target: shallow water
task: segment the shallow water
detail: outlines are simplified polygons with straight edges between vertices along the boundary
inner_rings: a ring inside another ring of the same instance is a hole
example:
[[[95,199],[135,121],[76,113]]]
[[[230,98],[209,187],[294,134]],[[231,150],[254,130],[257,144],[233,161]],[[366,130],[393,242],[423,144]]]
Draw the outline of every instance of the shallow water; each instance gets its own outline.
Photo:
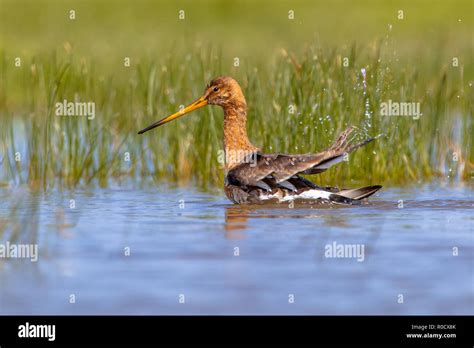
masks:
[[[474,314],[473,241],[473,190],[468,188],[430,185],[422,188],[384,189],[367,205],[351,207],[281,206],[244,207],[229,205],[222,192],[214,195],[189,189],[156,188],[139,190],[122,188],[34,195],[25,190],[0,191],[0,240],[4,243],[39,243],[39,259],[37,263],[26,259],[0,259],[0,314]],[[334,244],[355,244],[363,254],[329,258],[325,250]],[[125,255],[126,248],[130,248],[130,256]],[[75,209],[69,207],[74,198]],[[76,303],[70,303],[72,293]]]

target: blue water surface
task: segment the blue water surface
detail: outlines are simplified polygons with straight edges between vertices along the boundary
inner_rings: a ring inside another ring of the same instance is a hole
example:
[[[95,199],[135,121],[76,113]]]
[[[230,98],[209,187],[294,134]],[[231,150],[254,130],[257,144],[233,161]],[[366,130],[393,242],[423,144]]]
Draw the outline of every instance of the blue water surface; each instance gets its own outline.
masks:
[[[0,239],[3,243],[38,243],[40,257],[36,263],[26,259],[0,259],[0,314],[474,314],[473,241],[473,190],[468,187],[432,184],[421,187],[383,189],[366,205],[352,207],[278,206],[245,207],[231,205],[220,191],[214,194],[200,192],[190,187],[182,188],[159,187],[142,189],[123,188],[83,190],[34,194],[25,189],[3,189],[0,193]],[[328,257],[326,250],[335,244],[364,246],[364,257]]]

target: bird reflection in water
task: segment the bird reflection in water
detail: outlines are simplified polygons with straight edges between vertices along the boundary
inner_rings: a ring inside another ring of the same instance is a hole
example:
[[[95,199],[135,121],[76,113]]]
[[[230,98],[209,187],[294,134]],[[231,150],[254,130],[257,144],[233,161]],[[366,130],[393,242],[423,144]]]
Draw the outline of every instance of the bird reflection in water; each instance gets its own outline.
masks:
[[[321,210],[334,209],[347,209],[347,206],[342,207],[336,206],[316,206],[305,204],[294,204],[293,209],[289,209],[285,206],[283,207],[277,204],[271,205],[230,205],[225,207],[225,225],[226,237],[239,239],[244,237],[244,231],[248,229],[248,223],[250,219],[312,219],[317,220],[317,226],[336,227],[349,227],[346,219],[340,215],[328,214],[323,214]]]

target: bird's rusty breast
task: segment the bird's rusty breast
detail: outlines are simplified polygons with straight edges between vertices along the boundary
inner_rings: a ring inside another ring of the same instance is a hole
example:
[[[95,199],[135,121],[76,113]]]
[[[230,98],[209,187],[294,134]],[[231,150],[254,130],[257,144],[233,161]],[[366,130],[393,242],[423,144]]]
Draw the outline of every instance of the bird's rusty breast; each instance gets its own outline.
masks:
[[[260,150],[252,144],[248,138],[246,126],[247,122],[247,106],[246,101],[240,86],[234,79],[226,77],[222,77],[218,80],[225,81],[224,90],[228,96],[225,102],[220,104],[224,110],[224,145],[226,156],[226,161],[225,166],[226,172],[239,164],[249,160],[248,156]]]

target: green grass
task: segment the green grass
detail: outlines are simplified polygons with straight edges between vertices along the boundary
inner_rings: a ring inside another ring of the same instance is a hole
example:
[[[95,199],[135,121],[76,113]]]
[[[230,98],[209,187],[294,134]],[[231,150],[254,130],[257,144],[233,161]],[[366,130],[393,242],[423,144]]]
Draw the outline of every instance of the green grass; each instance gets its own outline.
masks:
[[[192,180],[202,187],[222,185],[224,172],[217,159],[222,143],[222,111],[217,107],[209,107],[141,136],[135,134],[138,130],[197,98],[211,77],[230,74],[241,83],[249,106],[249,135],[254,144],[269,152],[314,153],[329,146],[338,132],[350,125],[361,127],[363,136],[384,133],[382,138],[351,155],[349,164],[342,164],[314,178],[317,183],[350,185],[352,180],[368,183],[399,184],[423,182],[438,177],[470,181],[473,160],[473,65],[469,43],[469,2],[459,2],[449,12],[439,3],[433,7],[423,0],[411,9],[408,2],[400,2],[407,10],[406,28],[395,22],[398,4],[381,7],[376,2],[364,1],[357,6],[338,1],[332,10],[324,1],[312,6],[307,2],[279,2],[275,8],[285,12],[291,6],[305,21],[285,35],[280,27],[284,23],[272,10],[264,17],[265,5],[251,10],[251,3],[243,1],[243,15],[226,19],[244,30],[227,37],[228,25],[217,17],[230,9],[218,2],[206,1],[206,6],[218,6],[216,14],[205,12],[199,6],[183,5],[193,22],[184,28],[162,10],[165,29],[158,30],[154,44],[149,13],[154,7],[147,1],[134,6],[126,2],[123,8],[104,1],[97,9],[89,2],[76,2],[82,13],[94,9],[85,22],[58,32],[57,28],[41,28],[27,24],[16,33],[12,27],[22,5],[1,1],[10,14],[4,17],[3,42],[0,52],[0,162],[0,181],[7,185],[24,183],[37,188],[69,187],[94,184],[102,186],[129,180],[140,183],[149,178],[157,182],[176,182],[185,184]],[[95,120],[78,117],[56,117],[53,104],[64,99],[96,102]],[[385,117],[380,115],[380,104],[388,100],[421,102],[422,117],[418,120],[407,117]],[[337,14],[356,26],[365,21],[348,15],[347,6],[373,20],[362,34],[333,20]],[[113,24],[114,15],[123,26],[118,36],[124,41],[114,49],[105,34],[98,22]],[[43,2],[41,21],[58,19],[63,13],[57,2]],[[388,14],[395,27],[391,32],[383,20],[373,24],[379,13]],[[316,10],[327,11],[313,14],[321,18],[318,29],[313,28],[310,16]],[[367,90],[364,96],[361,68],[367,69]],[[316,38],[315,34],[325,33],[335,41],[329,42]],[[182,4],[167,4],[166,8],[172,15]],[[131,55],[132,67],[123,67],[123,57]],[[279,38],[272,41],[271,27],[279,28]],[[14,58],[22,56],[22,67],[14,67]],[[127,10],[139,12],[143,17],[126,16]],[[459,67],[452,67],[452,56],[459,57]],[[365,126],[367,110],[371,113],[370,128]],[[234,56],[240,57],[240,67],[232,66]],[[455,16],[465,14],[459,28]],[[342,66],[343,57],[349,57],[349,67]],[[417,23],[431,30],[419,32]],[[294,114],[289,112],[289,105],[297,107]],[[18,151],[22,161],[14,161]],[[124,161],[128,151],[131,161]],[[226,44],[226,36],[234,45]],[[142,30],[132,30],[134,24]]]

